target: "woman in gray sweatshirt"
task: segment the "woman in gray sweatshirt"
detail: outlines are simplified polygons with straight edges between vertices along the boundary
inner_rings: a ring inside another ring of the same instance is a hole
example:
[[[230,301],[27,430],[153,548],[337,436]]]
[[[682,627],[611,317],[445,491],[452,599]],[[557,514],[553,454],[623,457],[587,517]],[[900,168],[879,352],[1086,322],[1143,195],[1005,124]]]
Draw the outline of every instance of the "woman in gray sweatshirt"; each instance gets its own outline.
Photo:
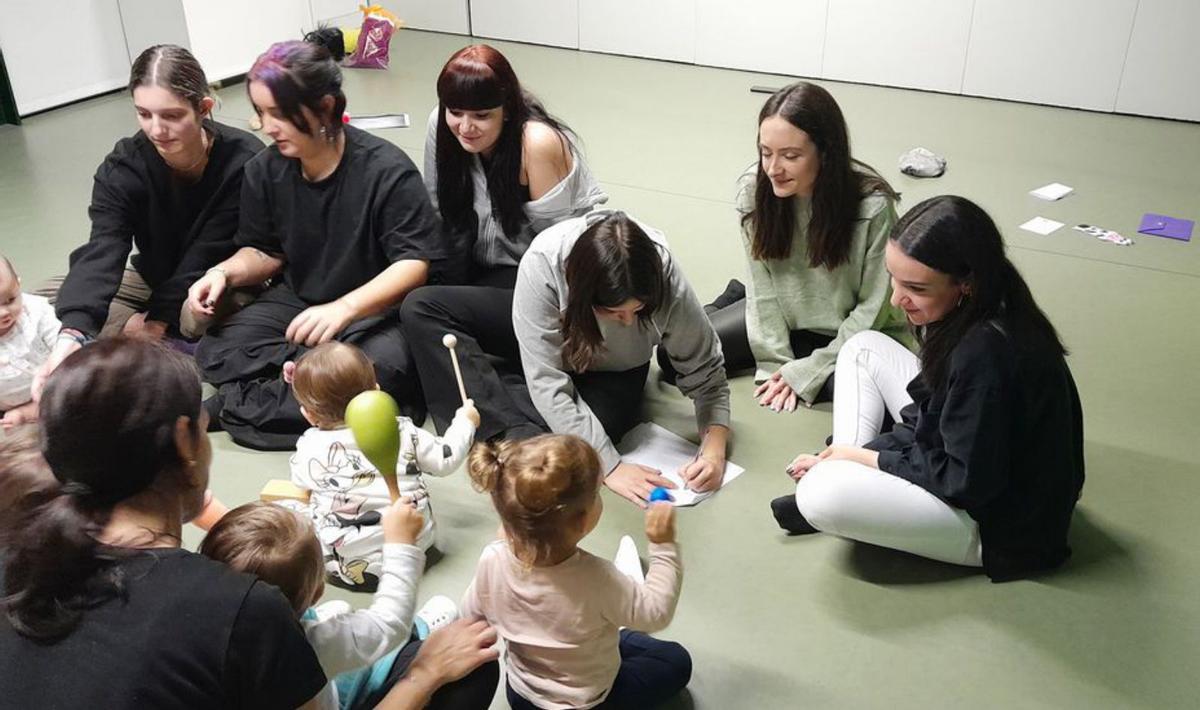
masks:
[[[653,348],[660,345],[678,373],[677,385],[693,402],[702,443],[698,458],[679,472],[690,489],[703,491],[718,488],[724,472],[730,412],[729,393],[720,343],[698,300],[669,251],[662,233],[618,211],[601,210],[557,224],[541,233],[529,247],[519,267],[512,314],[530,400],[546,426],[553,432],[574,434],[589,442],[599,453],[610,489],[643,507],[655,486],[674,487],[669,481],[650,468],[622,462],[612,442],[636,425]]]

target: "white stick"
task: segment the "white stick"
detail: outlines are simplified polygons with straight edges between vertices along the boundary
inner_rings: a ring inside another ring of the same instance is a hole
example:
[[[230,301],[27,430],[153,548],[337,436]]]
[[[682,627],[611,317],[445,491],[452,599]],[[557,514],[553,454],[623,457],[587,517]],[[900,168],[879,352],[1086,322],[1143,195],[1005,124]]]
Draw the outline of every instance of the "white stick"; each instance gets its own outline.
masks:
[[[443,345],[449,349],[450,354],[461,398],[465,406],[467,400],[467,396],[460,367],[456,354],[457,338],[452,334],[446,334],[443,338]]]

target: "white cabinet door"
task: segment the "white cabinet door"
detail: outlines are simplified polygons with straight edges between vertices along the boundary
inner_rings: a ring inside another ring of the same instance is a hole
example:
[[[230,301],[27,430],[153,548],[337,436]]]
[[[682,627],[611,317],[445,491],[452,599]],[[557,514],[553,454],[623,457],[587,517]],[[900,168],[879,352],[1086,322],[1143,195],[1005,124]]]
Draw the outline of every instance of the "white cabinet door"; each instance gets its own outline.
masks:
[[[472,33],[478,37],[510,40],[577,49],[579,45],[579,0],[471,0],[470,7]]]
[[[468,0],[392,0],[384,5],[404,22],[406,27],[418,29],[466,35],[470,35],[470,23],[468,13]]]
[[[193,53],[203,66],[209,79],[215,81],[246,73],[257,58],[275,42],[301,38],[304,32],[314,28],[308,0],[256,0],[249,2],[234,0],[182,0]]]
[[[691,63],[695,61],[696,27],[696,0],[579,0],[579,49]]]
[[[960,92],[971,24],[972,0],[906,0],[902,2],[879,2],[875,0],[829,0],[828,19],[825,42],[823,77],[831,79],[956,93]]]
[[[696,0],[696,36],[695,61],[701,64],[793,76],[817,77],[821,75],[821,62],[825,39],[826,11],[828,0],[743,0],[739,3],[722,0]]]
[[[1118,94],[1116,109],[1123,112],[1200,121],[1200,46],[1197,42],[1197,29],[1200,25],[1200,3],[1195,0],[1140,0]]]
[[[1,0],[0,5],[0,41],[19,114],[24,115],[122,87],[128,83],[130,66],[117,0],[65,0],[52,4],[36,0]]]
[[[1114,111],[1120,79],[1138,0],[976,0],[962,92],[968,94],[1106,111]]]

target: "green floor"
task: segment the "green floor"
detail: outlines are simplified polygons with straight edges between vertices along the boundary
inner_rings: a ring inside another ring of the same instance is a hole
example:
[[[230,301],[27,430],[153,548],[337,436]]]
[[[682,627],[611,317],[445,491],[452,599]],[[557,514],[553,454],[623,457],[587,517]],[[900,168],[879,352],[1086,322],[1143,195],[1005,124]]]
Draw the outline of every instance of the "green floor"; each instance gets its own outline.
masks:
[[[829,537],[785,538],[773,525],[766,502],[791,488],[781,468],[795,452],[817,450],[831,427],[828,407],[785,415],[756,408],[748,378],[733,381],[735,442],[731,457],[749,472],[709,502],[679,514],[687,578],[675,623],[662,635],[684,642],[696,660],[690,703],[700,708],[1193,708],[1200,698],[1200,551],[1196,529],[1200,474],[1193,447],[1200,413],[1200,329],[1193,317],[1200,292],[1200,234],[1188,244],[1135,234],[1143,211],[1200,218],[1200,125],[1074,111],[875,87],[829,84],[850,123],[856,156],[876,166],[904,193],[902,210],[933,194],[954,192],[981,202],[1002,227],[1016,261],[1068,344],[1086,415],[1088,480],[1072,532],[1075,556],[1065,569],[1043,580],[999,585],[964,570]],[[755,116],[765,96],[748,92],[752,84],[783,85],[788,79],[738,72],[498,42],[525,83],[582,136],[587,160],[617,206],[665,230],[699,295],[709,299],[744,268],[732,200],[737,176],[755,159]],[[31,117],[21,128],[0,127],[0,247],[20,268],[28,286],[65,269],[67,253],[89,233],[86,212],[93,171],[117,138],[136,129],[130,102],[120,94]],[[437,70],[468,38],[404,31],[394,40],[389,72],[348,71],[346,83],[351,113],[409,112],[417,128],[381,131],[420,164]],[[461,474],[431,482],[444,553],[422,582],[422,594],[459,596],[497,522],[488,501]],[[252,499],[266,478],[287,476],[286,455],[253,453],[216,434],[213,488],[231,504]],[[621,533],[640,535],[640,514],[608,494],[605,516],[584,545],[597,554],[612,554]],[[1015,228],[1037,215],[1106,226],[1136,239],[1136,246],[1120,248],[1067,229],[1044,238]],[[690,407],[676,392],[652,382],[648,387],[651,416],[668,428],[693,437]],[[918,181],[897,173],[897,155],[920,144],[949,158],[949,172],[940,180]],[[251,113],[242,86],[220,92],[219,118],[242,126]],[[1057,203],[1040,202],[1026,192],[1054,180],[1074,186],[1077,193]]]

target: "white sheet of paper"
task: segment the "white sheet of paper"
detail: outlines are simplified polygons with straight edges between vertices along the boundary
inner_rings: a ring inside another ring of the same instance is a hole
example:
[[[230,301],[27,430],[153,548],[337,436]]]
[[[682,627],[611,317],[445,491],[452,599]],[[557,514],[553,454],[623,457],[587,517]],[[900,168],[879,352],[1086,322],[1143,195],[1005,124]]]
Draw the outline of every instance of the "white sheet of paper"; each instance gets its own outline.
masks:
[[[1072,193],[1074,188],[1060,183],[1052,183],[1031,191],[1029,194],[1040,199],[1048,201],[1056,201]]]
[[[676,484],[677,488],[670,490],[675,506],[692,506],[711,496],[713,492],[697,493],[686,489],[678,473],[680,468],[694,459],[697,451],[696,445],[654,423],[645,422],[631,429],[616,447],[624,462],[635,463],[659,470],[664,477]],[[722,488],[745,472],[743,468],[727,460]]]
[[[1063,227],[1063,223],[1052,220],[1042,217],[1036,217],[1019,226],[1021,229],[1039,234],[1040,235],[1046,236]]]

